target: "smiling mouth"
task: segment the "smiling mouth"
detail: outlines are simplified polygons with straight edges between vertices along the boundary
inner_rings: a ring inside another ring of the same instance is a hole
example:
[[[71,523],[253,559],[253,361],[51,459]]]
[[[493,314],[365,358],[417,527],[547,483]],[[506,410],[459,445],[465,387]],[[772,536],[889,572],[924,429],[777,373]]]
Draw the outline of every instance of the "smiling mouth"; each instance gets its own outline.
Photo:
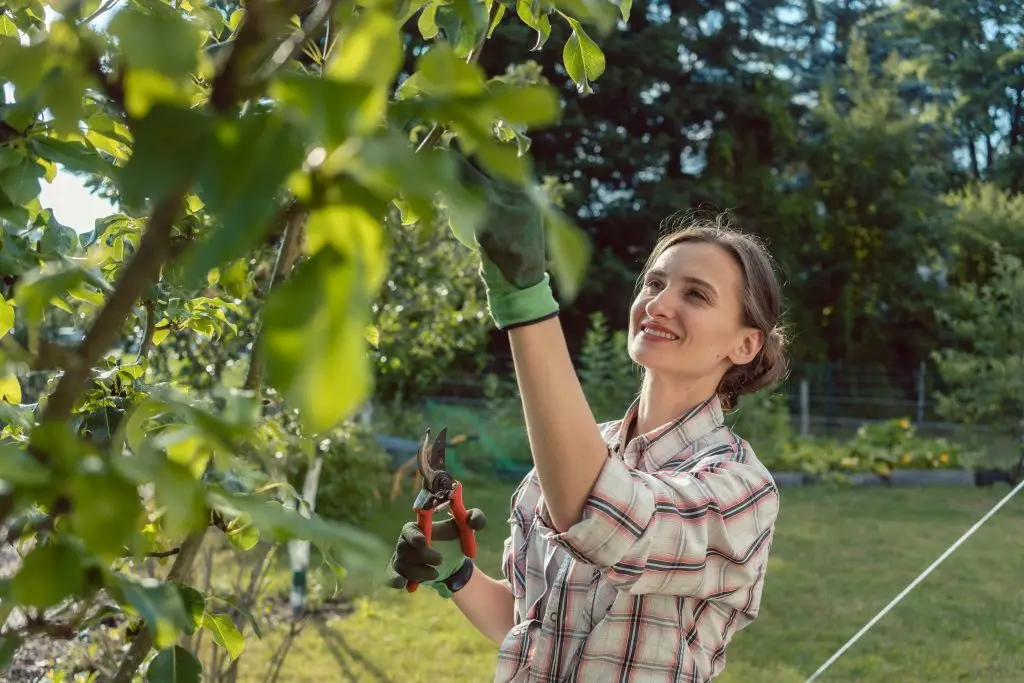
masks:
[[[646,337],[662,341],[674,341],[679,339],[679,336],[663,328],[646,325],[641,325],[641,333]]]

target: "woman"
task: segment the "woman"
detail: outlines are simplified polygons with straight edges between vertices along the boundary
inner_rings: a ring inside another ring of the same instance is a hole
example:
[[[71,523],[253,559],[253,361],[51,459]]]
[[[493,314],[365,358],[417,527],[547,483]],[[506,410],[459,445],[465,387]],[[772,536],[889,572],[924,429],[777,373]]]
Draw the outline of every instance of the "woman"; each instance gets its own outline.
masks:
[[[722,672],[730,639],[757,616],[779,502],[776,485],[747,442],[723,426],[723,411],[734,407],[739,396],[770,385],[785,376],[784,339],[779,327],[780,294],[768,254],[755,239],[729,229],[721,220],[691,222],[663,236],[649,257],[629,317],[629,354],[645,370],[640,394],[621,420],[600,425],[593,418],[571,362],[544,266],[543,230],[539,220],[520,221],[478,236],[490,310],[497,327],[508,331],[535,466],[512,495],[511,534],[505,544],[503,578],[490,578],[444,541],[458,538],[449,521],[434,524],[434,546],[427,550],[415,523],[405,525],[392,561],[392,587],[401,588],[408,581],[424,582],[452,600],[478,630],[500,646],[495,681],[597,681],[706,682]],[[523,205],[496,200],[505,216]],[[470,515],[474,528],[483,528],[484,516],[476,509]]]

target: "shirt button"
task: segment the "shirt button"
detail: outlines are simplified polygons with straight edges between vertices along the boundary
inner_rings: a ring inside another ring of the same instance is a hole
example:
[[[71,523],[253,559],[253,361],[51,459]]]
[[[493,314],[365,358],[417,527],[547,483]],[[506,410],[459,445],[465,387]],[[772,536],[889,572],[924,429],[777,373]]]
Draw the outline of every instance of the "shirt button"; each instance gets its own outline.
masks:
[[[550,612],[548,616],[550,621],[556,621],[558,617],[558,613],[556,612]]]

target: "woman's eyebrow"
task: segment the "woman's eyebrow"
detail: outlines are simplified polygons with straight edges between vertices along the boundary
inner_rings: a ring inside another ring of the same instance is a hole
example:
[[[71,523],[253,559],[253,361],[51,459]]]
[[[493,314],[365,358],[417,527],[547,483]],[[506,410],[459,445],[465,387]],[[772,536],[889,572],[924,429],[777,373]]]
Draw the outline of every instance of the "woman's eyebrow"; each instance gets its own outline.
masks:
[[[696,277],[690,276],[683,276],[681,279],[686,282],[705,288],[711,291],[712,293],[717,294],[716,288],[709,282],[705,280]]]

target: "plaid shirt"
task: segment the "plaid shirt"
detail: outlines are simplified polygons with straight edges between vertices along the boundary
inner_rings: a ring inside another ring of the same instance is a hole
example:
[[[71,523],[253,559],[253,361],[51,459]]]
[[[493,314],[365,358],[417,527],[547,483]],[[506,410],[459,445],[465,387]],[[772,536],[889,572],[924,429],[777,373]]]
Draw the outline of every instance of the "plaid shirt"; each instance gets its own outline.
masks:
[[[724,669],[726,648],[735,634],[757,617],[779,503],[777,486],[748,444],[724,426],[721,404],[715,396],[673,422],[622,444],[638,408],[635,402],[623,419],[599,426],[611,452],[587,500],[582,519],[564,533],[554,532],[534,469],[512,495],[511,534],[504,547],[503,572],[515,600],[514,624],[500,648],[494,683],[616,682],[693,683],[709,681]]]

